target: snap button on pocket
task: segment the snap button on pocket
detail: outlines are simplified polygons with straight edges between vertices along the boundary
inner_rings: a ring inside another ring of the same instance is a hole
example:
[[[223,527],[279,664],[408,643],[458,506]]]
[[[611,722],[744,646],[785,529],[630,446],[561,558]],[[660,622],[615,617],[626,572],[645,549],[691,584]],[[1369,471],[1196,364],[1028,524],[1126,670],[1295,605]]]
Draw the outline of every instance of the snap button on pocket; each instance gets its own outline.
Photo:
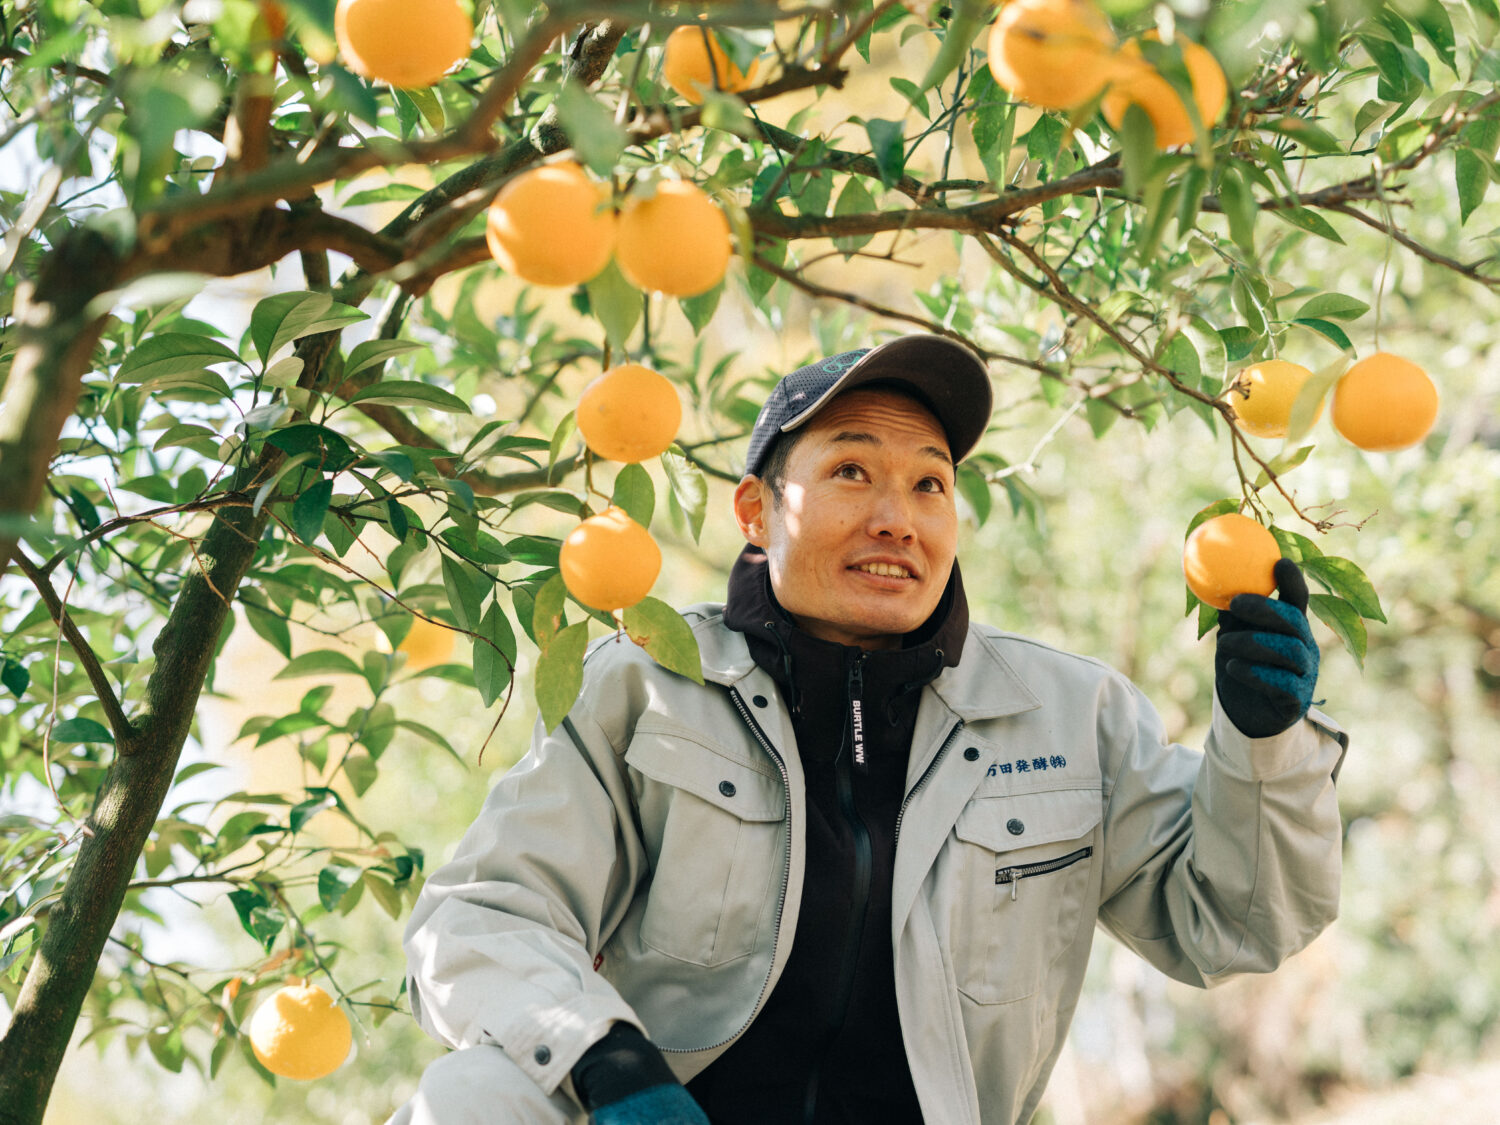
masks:
[[[758,694],[752,697],[752,701],[755,706],[759,708],[765,708],[768,704],[768,699],[764,696]]]
[[[966,760],[971,762],[976,761],[979,757],[979,752],[977,748],[973,747],[969,747],[964,750],[963,755]]]
[[[1007,821],[1006,827],[1009,833],[1013,835],[1020,835],[1024,833],[1025,829],[1024,822],[1017,818],[1012,818]]]
[[[736,793],[736,786],[730,781],[724,780],[719,783],[718,788],[719,792],[726,797],[733,797]]]
[[[545,1066],[550,1062],[551,1056],[550,1050],[547,1046],[543,1045],[535,1048],[533,1055],[535,1061],[538,1065]]]

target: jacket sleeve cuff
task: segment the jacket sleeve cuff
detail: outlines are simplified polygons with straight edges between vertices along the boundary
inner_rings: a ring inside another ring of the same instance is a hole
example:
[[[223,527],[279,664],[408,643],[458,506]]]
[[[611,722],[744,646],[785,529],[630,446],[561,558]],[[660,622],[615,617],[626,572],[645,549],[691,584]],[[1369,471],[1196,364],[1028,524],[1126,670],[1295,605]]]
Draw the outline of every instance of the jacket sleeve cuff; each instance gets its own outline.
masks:
[[[614,1022],[623,1022],[644,1030],[632,1009],[619,997],[590,994],[576,997],[550,1008],[530,1011],[521,1017],[489,1024],[478,1031],[477,1041],[498,1045],[549,1097],[562,1084],[585,1051],[605,1035]]]
[[[1260,781],[1273,779],[1302,765],[1315,755],[1327,756],[1329,774],[1336,780],[1341,769],[1348,743],[1348,735],[1339,725],[1316,708],[1310,709],[1304,718],[1282,733],[1256,739],[1241,733],[1225,712],[1215,689],[1209,749],[1236,774],[1249,780]]]

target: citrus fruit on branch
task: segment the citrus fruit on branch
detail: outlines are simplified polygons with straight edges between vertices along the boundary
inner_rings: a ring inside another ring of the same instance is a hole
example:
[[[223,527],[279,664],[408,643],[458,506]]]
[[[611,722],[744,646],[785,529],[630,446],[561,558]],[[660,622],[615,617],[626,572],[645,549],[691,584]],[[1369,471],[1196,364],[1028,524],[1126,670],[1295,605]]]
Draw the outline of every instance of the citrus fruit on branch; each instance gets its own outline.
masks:
[[[348,1018],[323,989],[315,985],[294,983],[279,988],[263,1001],[252,1015],[247,1026],[249,1041],[256,1057],[267,1070],[280,1077],[298,1080],[320,1079],[338,1068],[348,1056],[352,1041],[352,1034]]]
[[[1237,376],[1230,399],[1238,427],[1253,436],[1264,438],[1281,438],[1286,436],[1291,415],[1299,393],[1313,372],[1301,365],[1278,359],[1264,361],[1244,370]],[[1321,417],[1324,407],[1320,401],[1314,422]]]
[[[362,76],[404,89],[426,87],[438,81],[453,65],[469,56],[473,29],[469,15],[456,0],[340,0],[335,11],[335,36],[342,56],[349,68]]]
[[[647,596],[659,573],[662,560],[660,549],[648,531],[617,507],[610,507],[600,514],[584,520],[564,539],[559,556],[559,569],[566,587],[579,602],[592,608],[609,612],[629,608]]]
[[[1347,440],[1361,449],[1380,452],[1396,451],[1420,443],[1432,429],[1437,416],[1439,397],[1433,381],[1419,365],[1383,350],[1354,363],[1334,387],[1332,418],[1336,430]]]
[[[1003,6],[988,39],[988,65],[997,83],[1016,97],[1040,108],[1068,110],[1088,102],[1120,74],[1115,49],[1115,38],[1108,21],[1091,0],[1011,0]]]
[[[1101,108],[1112,128],[1119,129],[1131,104],[1140,105],[1150,119],[1155,131],[1155,142],[1158,150],[1189,143],[1195,138],[1192,120],[1186,105],[1177,90],[1145,57],[1138,40],[1131,40],[1120,49],[1120,58],[1125,67],[1105,94]],[[1227,79],[1214,56],[1204,47],[1179,35],[1173,40],[1180,48],[1199,118],[1206,129],[1211,129],[1224,109],[1228,93]],[[1140,38],[1152,42],[1159,42],[1159,35],[1153,30]]]
[[[748,71],[742,71],[728,56],[721,44],[707,27],[690,25],[676,28],[666,39],[663,56],[663,78],[679,95],[692,104],[703,102],[704,91],[715,88],[732,93],[745,89],[753,82],[758,66],[753,60]]]
[[[491,255],[502,268],[533,284],[551,286],[575,286],[593,278],[607,265],[616,240],[616,217],[611,207],[608,187],[593,182],[578,164],[565,161],[525,171],[505,184],[489,208],[485,235]]]
[[[631,197],[621,213],[615,252],[618,266],[626,278],[638,288],[678,297],[694,296],[712,289],[724,277],[731,251],[729,222],[721,209],[696,185],[682,181],[660,182],[652,195]]]
[[[1189,534],[1184,547],[1183,568],[1187,586],[1202,601],[1219,610],[1227,610],[1233,597],[1240,593],[1271,594],[1275,591],[1274,565],[1281,556],[1279,546],[1271,532],[1251,518],[1238,513],[1226,513],[1204,521]]]
[[[621,462],[639,462],[659,456],[672,444],[681,421],[681,405],[676,390],[663,375],[639,364],[627,363],[610,369],[589,384],[580,397],[575,416],[577,427],[591,450],[600,457]]]

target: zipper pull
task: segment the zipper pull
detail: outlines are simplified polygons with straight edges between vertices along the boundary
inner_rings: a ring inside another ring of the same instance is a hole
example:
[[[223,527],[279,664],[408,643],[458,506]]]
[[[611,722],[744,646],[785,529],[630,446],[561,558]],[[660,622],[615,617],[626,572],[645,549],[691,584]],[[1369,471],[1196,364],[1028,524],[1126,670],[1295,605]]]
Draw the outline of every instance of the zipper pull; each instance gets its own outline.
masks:
[[[1010,868],[1007,872],[1009,878],[1011,893],[1010,897],[1012,902],[1017,901],[1018,886],[1022,876],[1020,869],[1016,868]]]

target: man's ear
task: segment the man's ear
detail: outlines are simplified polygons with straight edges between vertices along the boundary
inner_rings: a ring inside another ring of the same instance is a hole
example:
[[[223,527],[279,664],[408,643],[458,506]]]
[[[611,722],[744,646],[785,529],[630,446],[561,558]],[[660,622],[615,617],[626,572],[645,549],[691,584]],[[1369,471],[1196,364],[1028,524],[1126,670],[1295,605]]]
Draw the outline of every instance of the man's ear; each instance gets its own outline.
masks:
[[[769,489],[763,480],[754,476],[747,476],[741,480],[734,493],[733,506],[736,520],[743,535],[748,542],[763,548],[768,545],[765,522],[767,509],[772,500]]]

